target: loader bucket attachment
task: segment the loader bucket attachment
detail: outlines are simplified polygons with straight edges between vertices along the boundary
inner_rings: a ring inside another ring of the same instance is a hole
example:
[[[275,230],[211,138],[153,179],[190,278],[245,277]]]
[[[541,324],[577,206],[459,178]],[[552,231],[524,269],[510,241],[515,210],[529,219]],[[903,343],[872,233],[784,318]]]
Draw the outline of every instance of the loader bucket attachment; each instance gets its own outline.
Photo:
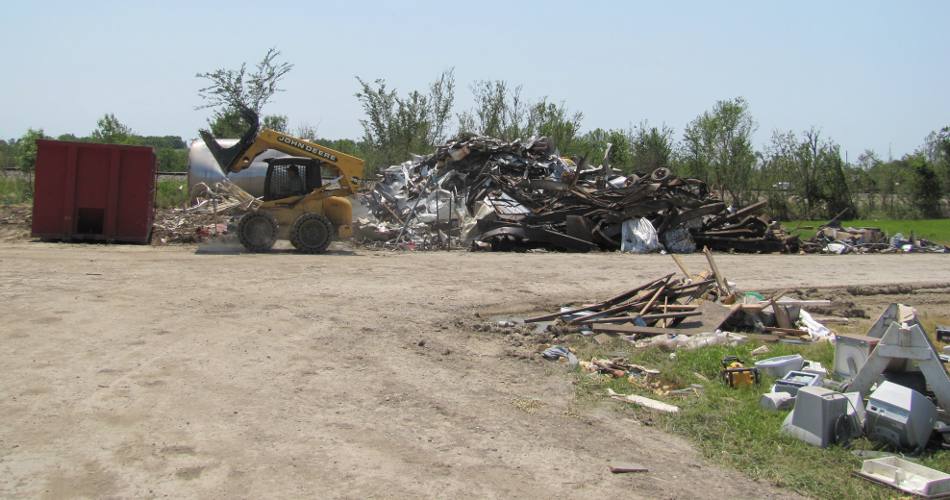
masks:
[[[235,169],[245,152],[251,147],[255,140],[259,129],[259,121],[257,113],[250,109],[242,106],[240,110],[241,115],[246,122],[250,124],[249,128],[244,132],[237,143],[229,147],[221,147],[211,132],[205,129],[199,130],[199,134],[220,167],[226,174],[240,169]]]

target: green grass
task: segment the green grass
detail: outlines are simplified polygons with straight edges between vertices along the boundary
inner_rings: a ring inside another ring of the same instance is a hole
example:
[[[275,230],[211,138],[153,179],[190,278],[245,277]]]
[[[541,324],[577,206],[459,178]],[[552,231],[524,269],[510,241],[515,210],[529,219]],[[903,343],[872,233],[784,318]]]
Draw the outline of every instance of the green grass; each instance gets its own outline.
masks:
[[[883,229],[887,235],[891,236],[899,232],[908,238],[912,231],[915,236],[943,244],[950,244],[950,219],[919,219],[915,220],[885,219],[863,219],[843,221],[841,226],[864,227],[877,227]],[[797,220],[782,223],[788,230],[801,229],[795,233],[800,235],[802,239],[808,239],[815,235],[817,228],[828,221],[820,221]]]
[[[171,180],[159,180],[157,184],[155,206],[158,208],[165,208],[180,207],[186,202],[188,197],[187,184],[185,181]]]
[[[32,187],[27,180],[19,176],[12,176],[0,175],[0,205],[16,204],[30,201],[32,198]]]
[[[159,208],[167,208],[181,206],[187,201],[188,195],[186,181],[170,180],[157,180],[155,206]],[[31,184],[20,176],[0,176],[0,205],[4,205],[29,202],[32,200]]]
[[[577,402],[602,401],[608,387],[620,393],[635,393],[680,406],[680,412],[674,415],[659,414],[630,404],[618,403],[620,412],[632,413],[641,420],[649,420],[668,431],[689,438],[709,460],[737,468],[753,479],[765,481],[807,495],[822,498],[893,498],[897,492],[852,476],[853,471],[860,469],[862,459],[851,453],[852,449],[873,449],[875,445],[863,438],[852,442],[850,450],[837,445],[822,450],[781,434],[780,428],[787,412],[769,412],[758,407],[759,396],[768,389],[773,380],[764,378],[760,386],[733,389],[718,381],[720,361],[725,355],[736,355],[749,364],[755,360],[749,351],[762,344],[751,343],[734,347],[714,346],[688,351],[680,350],[672,360],[669,353],[656,348],[637,350],[620,339],[605,347],[587,346],[578,349],[581,360],[597,354],[625,355],[629,360],[661,371],[660,382],[677,388],[700,383],[704,389],[696,396],[659,395],[643,384],[632,384],[625,379],[610,379],[578,371]],[[831,370],[834,350],[829,343],[810,345],[769,344],[770,352],[758,358],[800,353],[807,359],[818,361]],[[950,452],[938,451],[920,458],[919,463],[943,471],[950,471]]]

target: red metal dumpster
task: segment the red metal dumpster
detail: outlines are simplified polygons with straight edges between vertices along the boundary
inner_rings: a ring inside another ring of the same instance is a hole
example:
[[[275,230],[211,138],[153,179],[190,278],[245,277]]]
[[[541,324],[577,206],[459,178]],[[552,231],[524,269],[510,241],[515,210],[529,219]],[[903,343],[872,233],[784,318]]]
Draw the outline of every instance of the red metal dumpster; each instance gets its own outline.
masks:
[[[156,158],[151,147],[44,140],[38,140],[32,225],[32,235],[44,239],[64,239],[114,241],[145,243],[149,241],[153,219]]]

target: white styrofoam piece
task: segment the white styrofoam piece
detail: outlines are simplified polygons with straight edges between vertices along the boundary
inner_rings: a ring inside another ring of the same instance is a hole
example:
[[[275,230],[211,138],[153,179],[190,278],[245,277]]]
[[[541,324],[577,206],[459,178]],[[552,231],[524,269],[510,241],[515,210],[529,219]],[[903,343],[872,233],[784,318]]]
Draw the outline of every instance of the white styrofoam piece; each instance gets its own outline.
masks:
[[[917,464],[895,456],[865,460],[858,474],[878,482],[886,484],[903,491],[927,498],[932,498],[950,494],[950,475],[928,467]]]

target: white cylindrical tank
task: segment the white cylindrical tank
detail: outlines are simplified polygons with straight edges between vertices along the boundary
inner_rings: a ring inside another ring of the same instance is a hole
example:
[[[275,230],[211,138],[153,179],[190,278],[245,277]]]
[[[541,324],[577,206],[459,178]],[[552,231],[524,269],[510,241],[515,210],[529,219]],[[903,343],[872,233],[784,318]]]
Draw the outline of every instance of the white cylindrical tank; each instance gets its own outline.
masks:
[[[193,140],[189,148],[188,165],[188,183],[189,193],[193,192],[194,186],[203,182],[210,186],[226,177],[253,196],[258,197],[264,196],[265,180],[268,165],[263,161],[268,158],[290,156],[274,150],[268,150],[258,156],[250,166],[242,171],[226,175],[202,140]],[[229,147],[237,143],[238,139],[218,139],[218,143],[223,147]]]

